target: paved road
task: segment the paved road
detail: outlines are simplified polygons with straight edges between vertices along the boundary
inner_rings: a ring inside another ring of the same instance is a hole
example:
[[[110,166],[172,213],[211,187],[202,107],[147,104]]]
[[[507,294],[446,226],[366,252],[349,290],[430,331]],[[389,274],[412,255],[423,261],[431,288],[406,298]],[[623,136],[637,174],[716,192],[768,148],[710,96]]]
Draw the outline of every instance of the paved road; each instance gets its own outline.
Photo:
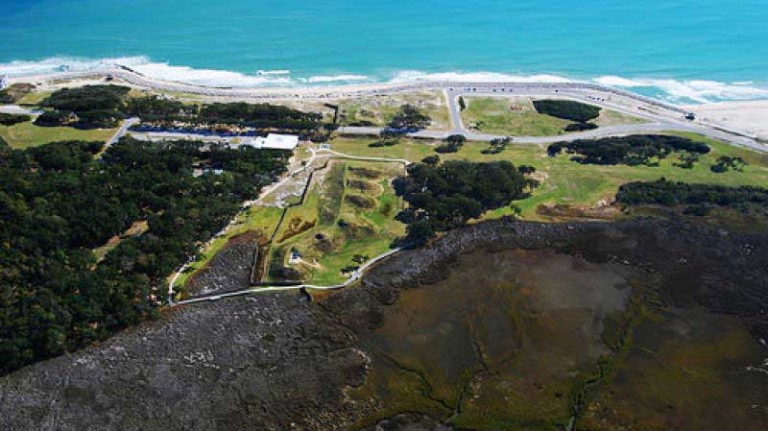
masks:
[[[553,97],[582,101],[645,119],[650,122],[643,123],[602,127],[595,130],[572,133],[566,135],[542,137],[532,136],[521,136],[513,137],[513,143],[534,144],[548,144],[554,142],[648,133],[657,133],[667,131],[680,131],[697,133],[716,139],[728,142],[762,152],[768,152],[768,146],[760,143],[751,137],[738,132],[725,130],[708,124],[685,120],[682,109],[653,100],[634,95],[627,95],[602,88],[562,87],[548,87],[536,86],[524,87],[499,84],[485,84],[481,86],[448,87],[443,89],[449,106],[452,129],[447,132],[423,130],[406,135],[418,139],[443,139],[452,134],[461,134],[471,141],[482,141],[487,142],[504,136],[479,133],[466,130],[462,122],[458,100],[459,96],[508,96]],[[374,127],[340,127],[338,133],[352,135],[379,135],[383,128]]]
[[[0,108],[0,113],[16,114],[23,115],[36,116],[42,113],[42,111],[25,108],[17,105],[2,105]]]
[[[102,151],[106,151],[110,147],[116,143],[123,137],[127,134],[128,130],[134,125],[140,122],[140,119],[134,117],[126,120],[111,138],[107,141]]]

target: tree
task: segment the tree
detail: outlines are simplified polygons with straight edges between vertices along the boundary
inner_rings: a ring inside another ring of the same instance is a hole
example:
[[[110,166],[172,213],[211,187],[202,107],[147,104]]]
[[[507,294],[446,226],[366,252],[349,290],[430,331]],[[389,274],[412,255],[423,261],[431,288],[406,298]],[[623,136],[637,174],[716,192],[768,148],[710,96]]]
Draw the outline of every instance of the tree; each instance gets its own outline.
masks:
[[[412,105],[407,104],[402,106],[389,123],[389,128],[396,131],[412,131],[424,129],[430,124],[431,118]]]
[[[596,106],[586,104],[579,102],[567,100],[539,100],[533,102],[535,108],[539,113],[552,116],[558,118],[564,119],[581,123],[585,123],[596,118],[600,115],[601,108]]]
[[[29,121],[31,120],[31,117],[27,115],[12,114],[4,113],[0,113],[0,125],[9,126],[13,126],[13,125]]]
[[[431,155],[424,158],[421,162],[428,165],[433,166],[439,164],[440,160],[439,156],[435,155]]]
[[[458,134],[454,134],[449,136],[442,141],[445,143],[435,148],[435,151],[439,153],[454,153],[459,151],[463,146],[466,141],[466,137],[462,135]]]
[[[743,172],[744,168],[749,165],[742,157],[720,156],[717,160],[715,164],[711,166],[710,170],[715,173],[722,173],[726,172],[731,169],[735,170],[739,172]]]
[[[419,247],[425,245],[431,239],[435,237],[435,232],[431,224],[426,220],[420,220],[408,225],[407,230],[406,243],[414,247]]]
[[[439,165],[421,164],[409,165],[407,176],[399,178],[393,183],[396,193],[408,203],[408,207],[399,213],[396,218],[410,226],[409,237],[422,238],[429,232],[424,225],[430,225],[432,233],[449,230],[464,225],[468,220],[480,218],[485,211],[509,206],[513,200],[527,197],[530,190],[538,184],[523,172],[533,172],[532,167],[517,167],[506,161],[476,163],[461,161],[447,161]]]

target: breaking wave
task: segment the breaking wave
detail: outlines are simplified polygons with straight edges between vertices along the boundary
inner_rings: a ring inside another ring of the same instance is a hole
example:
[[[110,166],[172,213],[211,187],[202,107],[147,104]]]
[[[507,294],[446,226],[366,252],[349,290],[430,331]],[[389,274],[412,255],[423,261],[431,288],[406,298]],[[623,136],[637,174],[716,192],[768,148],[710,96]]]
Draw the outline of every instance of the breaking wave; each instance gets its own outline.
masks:
[[[431,73],[415,70],[404,70],[386,74],[370,75],[351,73],[329,74],[310,76],[294,76],[291,70],[260,70],[249,73],[215,69],[200,69],[161,62],[155,62],[145,56],[131,56],[95,60],[65,57],[53,57],[38,61],[16,61],[0,64],[0,74],[12,76],[30,76],[56,73],[100,70],[118,66],[125,66],[149,77],[171,81],[215,87],[276,87],[336,85],[386,82],[398,83],[448,81],[481,82],[538,82],[561,83],[578,81],[596,83],[611,87],[621,88],[678,103],[704,103],[722,101],[768,99],[768,86],[756,85],[752,80],[728,83],[706,80],[686,80],[639,78],[628,78],[617,76],[603,76],[591,79],[576,79],[550,74],[538,74],[526,75],[491,72],[445,72]]]

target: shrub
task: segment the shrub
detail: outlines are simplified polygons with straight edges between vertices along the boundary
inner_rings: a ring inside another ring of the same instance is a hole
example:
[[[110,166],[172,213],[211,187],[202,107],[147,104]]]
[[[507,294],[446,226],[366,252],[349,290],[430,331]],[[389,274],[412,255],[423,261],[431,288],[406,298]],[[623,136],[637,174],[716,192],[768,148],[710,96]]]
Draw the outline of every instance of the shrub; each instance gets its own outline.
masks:
[[[597,129],[599,125],[592,123],[573,123],[564,127],[564,131],[569,132],[575,132],[591,130]]]
[[[739,157],[722,156],[717,159],[715,164],[711,166],[710,170],[715,173],[722,173],[726,172],[731,169],[742,172],[748,164],[743,158]]]
[[[412,105],[407,104],[402,106],[389,123],[389,128],[396,130],[418,130],[426,128],[431,123],[431,118]]]
[[[435,155],[431,155],[424,158],[421,162],[428,165],[433,166],[439,164],[440,160],[439,156]]]
[[[601,110],[599,107],[569,100],[541,100],[532,102],[537,112],[559,118],[582,123],[585,123],[598,117]]]
[[[620,187],[616,197],[618,202],[629,205],[646,205],[650,204],[674,207],[679,206],[685,207],[688,214],[701,215],[706,215],[713,206],[742,210],[752,207],[761,208],[764,212],[768,207],[768,189],[760,187],[748,186],[733,187],[710,184],[695,184],[667,181],[663,178],[654,182],[634,182],[625,184]]]
[[[462,143],[452,142],[454,143],[448,143],[442,144],[436,147],[435,150],[438,153],[444,154],[449,153],[455,153],[459,151],[463,147]]]
[[[710,150],[706,144],[693,141],[687,138],[668,135],[634,135],[623,137],[613,137],[598,139],[583,139],[570,142],[560,142],[552,144],[548,147],[548,156],[555,157],[564,150],[573,155],[571,159],[579,163],[588,164],[608,165],[625,164],[631,166],[641,165],[652,166],[657,165],[656,160],[665,158],[672,152],[685,152],[701,154],[707,154]]]
[[[12,114],[4,113],[0,113],[0,125],[11,126],[21,123],[26,122],[31,120],[31,117],[27,115]]]

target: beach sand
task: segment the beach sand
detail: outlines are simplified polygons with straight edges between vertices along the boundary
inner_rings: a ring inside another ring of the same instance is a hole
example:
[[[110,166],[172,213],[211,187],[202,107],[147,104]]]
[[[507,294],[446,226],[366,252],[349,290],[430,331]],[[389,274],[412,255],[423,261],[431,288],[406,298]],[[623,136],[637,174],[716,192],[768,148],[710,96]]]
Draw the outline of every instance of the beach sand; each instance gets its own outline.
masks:
[[[759,101],[723,102],[709,104],[688,106],[687,108],[694,112],[700,120],[729,129],[738,130],[762,139],[768,140],[768,100],[763,100]]]

